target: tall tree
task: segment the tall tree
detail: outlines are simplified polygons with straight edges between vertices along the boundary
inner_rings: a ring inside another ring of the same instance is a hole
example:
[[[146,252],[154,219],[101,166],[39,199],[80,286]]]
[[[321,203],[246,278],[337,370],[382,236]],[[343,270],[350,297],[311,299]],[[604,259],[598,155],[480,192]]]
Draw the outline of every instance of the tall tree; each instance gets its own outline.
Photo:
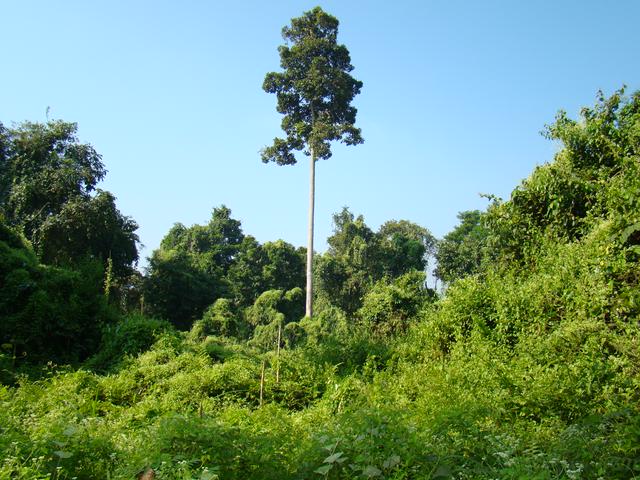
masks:
[[[275,138],[273,144],[261,151],[263,163],[273,161],[280,165],[291,165],[297,163],[293,152],[301,150],[310,158],[309,218],[306,277],[306,315],[312,318],[313,280],[313,242],[315,187],[315,163],[318,158],[326,159],[331,156],[330,141],[340,141],[348,145],[355,145],[363,142],[360,129],[355,127],[357,109],[349,104],[361,89],[362,83],[349,74],[353,69],[347,47],[337,44],[338,20],[317,7],[290,21],[292,25],[283,27],[282,35],[287,44],[279,47],[282,72],[271,72],[266,75],[263,86],[264,91],[277,94],[277,111],[284,115],[281,126],[287,138]]]

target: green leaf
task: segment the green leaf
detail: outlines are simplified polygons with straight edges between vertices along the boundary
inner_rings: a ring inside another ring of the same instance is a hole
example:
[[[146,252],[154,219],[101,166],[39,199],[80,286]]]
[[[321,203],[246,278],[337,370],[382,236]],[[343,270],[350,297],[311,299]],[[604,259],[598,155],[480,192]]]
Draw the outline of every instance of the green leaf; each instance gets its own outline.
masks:
[[[375,466],[369,465],[364,468],[364,469],[362,473],[365,477],[370,478],[380,476],[382,472],[377,468]]]
[[[401,458],[397,455],[392,455],[384,461],[383,466],[386,469],[392,468],[396,466],[401,462]]]
[[[329,463],[331,464],[336,462],[344,454],[341,452],[336,452],[328,457],[322,462],[325,463]]]
[[[64,451],[55,451],[52,453],[62,459],[64,459],[69,458],[73,456],[73,453]]]
[[[315,472],[313,473],[317,473],[321,475],[326,476],[333,466],[333,464],[325,464],[313,471]]]
[[[433,478],[446,478],[451,476],[451,470],[448,466],[444,465],[440,465],[436,470],[432,477]]]

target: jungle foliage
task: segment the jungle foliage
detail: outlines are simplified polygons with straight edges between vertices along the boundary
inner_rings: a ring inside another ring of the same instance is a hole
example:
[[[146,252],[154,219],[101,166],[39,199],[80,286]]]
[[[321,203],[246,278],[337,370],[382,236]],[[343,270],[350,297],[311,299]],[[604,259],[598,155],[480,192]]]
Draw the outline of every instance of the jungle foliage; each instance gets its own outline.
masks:
[[[208,226],[175,224],[152,257],[145,277],[127,285],[145,298],[137,307],[108,300],[103,263],[91,260],[50,266],[28,239],[26,227],[6,221],[0,227],[0,302],[2,346],[0,353],[0,478],[37,479],[130,479],[152,470],[156,479],[296,479],[300,478],[477,479],[640,479],[640,114],[640,92],[625,96],[623,89],[585,109],[577,121],[560,112],[545,133],[561,147],[553,160],[535,169],[506,200],[493,199],[485,212],[461,212],[459,225],[439,242],[425,229],[405,220],[388,221],[375,232],[347,209],[336,214],[328,251],[317,255],[316,313],[312,319],[304,316],[304,252],[282,241],[261,244],[244,232],[227,207],[215,208]],[[435,255],[437,274],[447,287],[439,294],[425,286],[425,269]]]

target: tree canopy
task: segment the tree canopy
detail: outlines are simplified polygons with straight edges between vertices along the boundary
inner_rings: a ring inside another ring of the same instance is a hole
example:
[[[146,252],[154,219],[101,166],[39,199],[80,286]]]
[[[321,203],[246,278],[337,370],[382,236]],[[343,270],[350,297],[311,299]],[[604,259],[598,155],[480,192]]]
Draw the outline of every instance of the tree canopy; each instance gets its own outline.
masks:
[[[171,321],[175,325],[183,329],[190,328],[194,321],[202,317],[204,311],[219,299],[226,299],[239,311],[252,305],[264,291],[281,290],[286,291],[302,287],[304,283],[304,249],[297,249],[283,240],[261,244],[252,236],[243,234],[241,222],[233,217],[230,209],[223,205],[213,209],[209,224],[187,227],[177,222],[163,238],[160,248],[154,251],[151,257],[145,282],[145,302],[150,313]]]
[[[481,270],[487,251],[487,238],[490,232],[482,223],[483,212],[478,210],[461,212],[457,216],[460,223],[439,242],[436,255],[437,267],[434,274],[444,282],[449,283],[456,279],[476,273]]]
[[[293,151],[305,149],[304,154],[325,159],[331,156],[330,141],[338,140],[348,145],[355,145],[363,142],[360,129],[355,127],[357,109],[350,104],[362,87],[362,82],[353,78],[350,73],[353,69],[350,56],[346,47],[337,43],[338,27],[339,23],[336,18],[324,12],[319,6],[290,21],[292,25],[283,27],[282,35],[287,44],[279,46],[279,50],[282,72],[271,72],[266,75],[263,85],[264,91],[277,95],[277,111],[284,115],[281,126],[286,135],[285,139],[275,138],[272,145],[263,149],[262,158],[264,162],[274,161],[281,165],[295,164],[296,160]]]
[[[106,169],[102,162],[102,158],[90,144],[80,143],[77,137],[77,124],[56,120],[45,124],[26,122],[10,129],[0,128],[0,211],[8,224],[22,232],[31,243],[43,262],[55,265],[64,265],[88,258],[98,260],[105,268],[110,261],[117,276],[129,275],[138,259],[137,247],[139,240],[136,231],[138,226],[134,220],[121,214],[115,204],[115,198],[111,193],[97,189],[97,184],[106,176]]]
[[[328,238],[329,250],[318,259],[318,277],[321,296],[325,296],[330,303],[351,314],[355,313],[361,305],[367,291],[376,283],[384,279],[392,280],[411,272],[424,273],[429,256],[433,254],[436,243],[435,237],[425,228],[406,220],[391,220],[384,223],[377,232],[367,226],[362,215],[356,216],[345,206],[342,211],[333,215],[334,233]]]

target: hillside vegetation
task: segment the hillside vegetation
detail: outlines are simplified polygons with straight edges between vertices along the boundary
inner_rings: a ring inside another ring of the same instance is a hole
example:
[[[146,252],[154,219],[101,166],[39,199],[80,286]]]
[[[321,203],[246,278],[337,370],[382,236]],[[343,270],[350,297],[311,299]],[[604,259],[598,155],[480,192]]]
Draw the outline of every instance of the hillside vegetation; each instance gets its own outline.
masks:
[[[492,198],[486,212],[461,212],[459,226],[439,242],[424,228],[402,220],[390,220],[376,232],[346,209],[334,217],[335,230],[326,253],[316,257],[316,317],[304,319],[304,251],[281,241],[262,244],[245,234],[226,206],[215,209],[209,226],[175,224],[154,254],[144,277],[131,268],[137,258],[127,247],[137,240],[133,221],[119,214],[111,197],[111,228],[123,254],[115,260],[116,247],[90,247],[94,237],[76,240],[83,259],[64,256],[55,242],[57,229],[71,228],[65,219],[83,215],[88,225],[108,225],[94,220],[89,205],[109,192],[79,191],[43,220],[27,213],[28,180],[18,192],[14,175],[3,172],[3,224],[0,233],[1,384],[0,389],[0,479],[131,479],[145,474],[160,479],[447,479],[640,479],[640,92],[627,96],[621,91],[583,110],[577,121],[560,112],[545,134],[560,145],[554,160],[536,168],[505,200]],[[435,255],[438,276],[447,286],[441,294],[425,286],[424,269]],[[0,155],[11,166],[19,134],[2,129]]]

